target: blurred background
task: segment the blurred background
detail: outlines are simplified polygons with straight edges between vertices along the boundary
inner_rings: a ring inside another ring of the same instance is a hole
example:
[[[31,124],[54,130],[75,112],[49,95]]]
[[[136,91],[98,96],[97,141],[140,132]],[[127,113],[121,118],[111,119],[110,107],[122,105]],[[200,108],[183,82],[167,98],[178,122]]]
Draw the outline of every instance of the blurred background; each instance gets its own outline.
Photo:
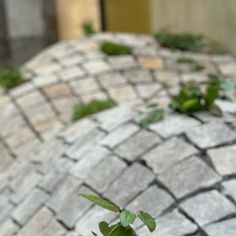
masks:
[[[203,33],[211,38],[220,42],[232,52],[236,53],[236,0],[132,0],[0,0],[0,61],[1,67],[8,65],[18,65],[22,63],[44,48],[60,40],[70,39],[78,37],[83,34],[81,24],[86,21],[90,21],[97,31],[115,31],[145,33],[153,33],[165,27],[175,32],[183,32]]]

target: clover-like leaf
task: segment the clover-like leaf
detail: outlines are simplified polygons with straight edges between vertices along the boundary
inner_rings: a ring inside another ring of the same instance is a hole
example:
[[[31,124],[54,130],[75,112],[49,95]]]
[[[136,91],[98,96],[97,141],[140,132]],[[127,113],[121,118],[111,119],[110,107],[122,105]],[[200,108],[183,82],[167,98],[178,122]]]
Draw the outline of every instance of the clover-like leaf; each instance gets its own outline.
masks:
[[[156,224],[155,220],[152,216],[145,212],[141,211],[139,211],[138,215],[139,217],[142,221],[148,228],[150,232],[153,232],[156,228]]]
[[[119,224],[118,224],[114,227],[113,228],[109,234],[109,236],[123,236],[125,233],[125,229],[127,229],[123,226]]]
[[[99,227],[100,231],[104,236],[108,236],[111,230],[107,222],[103,221],[99,223]]]
[[[99,197],[95,195],[87,194],[80,194],[82,197],[102,207],[108,210],[115,212],[119,212],[120,210],[119,206],[118,206],[114,203],[106,199]]]
[[[123,210],[120,214],[120,221],[123,226],[126,227],[133,223],[133,222],[136,218],[136,215],[133,213],[127,210]]]

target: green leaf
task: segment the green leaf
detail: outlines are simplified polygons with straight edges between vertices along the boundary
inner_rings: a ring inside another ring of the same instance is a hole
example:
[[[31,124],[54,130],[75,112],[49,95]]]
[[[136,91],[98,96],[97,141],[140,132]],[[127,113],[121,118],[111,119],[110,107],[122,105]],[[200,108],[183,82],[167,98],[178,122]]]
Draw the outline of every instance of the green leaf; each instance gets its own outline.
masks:
[[[157,109],[156,109],[152,111],[149,113],[148,114],[145,118],[140,121],[139,124],[142,127],[144,127],[148,125],[149,124],[151,124],[159,121],[163,119],[164,117],[164,110],[159,108]]]
[[[153,232],[156,228],[156,224],[155,220],[152,216],[145,212],[141,211],[139,211],[138,215],[139,217],[142,221],[148,228],[150,232]]]
[[[115,212],[119,212],[120,210],[120,208],[114,203],[106,199],[99,197],[95,195],[87,194],[80,194],[81,196],[90,201],[108,210]]]
[[[97,235],[96,233],[92,231],[92,233],[94,236],[98,236]]]
[[[133,223],[133,222],[136,218],[136,215],[133,213],[127,210],[123,210],[120,214],[120,221],[123,226],[126,227]]]
[[[100,231],[104,236],[108,236],[111,230],[107,222],[103,221],[99,223],[99,227]]]
[[[110,236],[121,236],[125,235],[125,229],[127,229],[123,226],[119,224],[117,224],[111,231],[109,235]]]

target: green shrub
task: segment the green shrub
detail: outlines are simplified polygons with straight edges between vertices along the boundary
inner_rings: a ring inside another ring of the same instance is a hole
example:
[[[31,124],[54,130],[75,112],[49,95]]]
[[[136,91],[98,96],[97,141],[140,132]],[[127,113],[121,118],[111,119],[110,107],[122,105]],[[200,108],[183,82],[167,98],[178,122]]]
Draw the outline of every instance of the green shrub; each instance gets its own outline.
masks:
[[[172,33],[167,30],[164,29],[154,35],[154,36],[161,46],[166,47],[171,49],[175,49],[185,51],[199,52],[214,53],[224,53],[225,51],[221,44],[218,42],[214,40],[210,40],[208,39],[204,36],[199,34],[183,33]]]
[[[93,25],[90,21],[85,21],[82,25],[82,27],[84,34],[88,36],[96,33],[96,32]]]
[[[173,97],[172,101],[170,105],[172,108],[181,113],[185,113],[190,114],[194,112],[205,110],[210,110],[213,108],[214,102],[219,96],[220,91],[224,91],[228,90],[232,88],[232,83],[226,80],[220,80],[220,78],[216,75],[211,74],[207,83],[207,86],[205,91],[202,90],[199,85],[192,81],[184,85],[181,89],[178,95]]]
[[[140,127],[144,128],[145,127],[150,124],[160,121],[164,118],[164,110],[159,108],[156,109],[148,113],[146,117],[142,119],[139,123]]]
[[[86,104],[80,104],[76,105],[74,111],[73,115],[72,120],[75,121],[82,119],[82,118],[96,113],[113,107],[117,104],[114,101],[109,99],[110,100],[93,100],[90,102]]]
[[[99,223],[99,227],[100,231],[103,236],[135,236],[137,235],[131,224],[138,218],[142,221],[144,225],[146,225],[149,231],[152,232],[156,229],[156,223],[154,218],[146,212],[140,211],[136,214],[129,211],[125,209],[122,209],[114,203],[106,199],[98,197],[98,196],[87,194],[81,194],[82,197],[106,209],[119,214],[119,219],[117,223],[109,226],[108,222],[103,221]],[[94,232],[91,233],[95,236],[97,236],[98,235]]]
[[[131,48],[127,46],[120,44],[107,41],[105,41],[101,43],[101,51],[110,56],[123,55],[131,54]]]
[[[0,86],[1,86],[6,89],[9,90],[25,82],[25,80],[24,78],[18,69],[8,69],[10,70],[6,70],[0,71]]]
[[[186,57],[182,57],[178,59],[177,62],[177,63],[182,64],[189,64],[191,66],[191,70],[195,72],[200,72],[204,70],[205,68],[205,66],[190,58]]]

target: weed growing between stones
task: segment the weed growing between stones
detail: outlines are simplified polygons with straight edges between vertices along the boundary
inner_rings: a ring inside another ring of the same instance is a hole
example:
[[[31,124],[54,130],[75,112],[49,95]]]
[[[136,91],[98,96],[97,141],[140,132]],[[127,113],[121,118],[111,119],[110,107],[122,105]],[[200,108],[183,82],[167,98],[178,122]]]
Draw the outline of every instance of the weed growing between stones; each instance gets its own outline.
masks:
[[[89,36],[96,33],[96,32],[92,23],[93,22],[87,21],[86,21],[82,24],[82,28],[85,35]]]
[[[139,123],[140,127],[144,128],[145,127],[150,124],[160,121],[163,119],[164,119],[164,110],[160,108],[158,108],[148,113],[146,117],[143,118]]]
[[[211,110],[216,111],[216,108],[214,106],[214,101],[219,97],[220,91],[225,91],[231,89],[232,85],[226,80],[220,80],[220,78],[216,75],[211,74],[211,75],[207,76],[209,77],[206,87],[201,88],[198,84],[193,81],[186,83],[180,90],[178,95],[173,97],[170,106],[175,110],[181,113],[192,114],[190,113],[207,110]]]
[[[102,52],[109,56],[111,56],[126,55],[131,54],[131,48],[125,45],[111,42],[107,41],[103,41],[105,42],[102,42],[100,47]]]
[[[8,69],[10,70],[6,70],[0,71],[0,86],[1,86],[7,90],[9,90],[25,82],[25,80],[24,78],[18,69]]]
[[[85,117],[96,113],[113,107],[117,105],[116,104],[113,100],[109,99],[107,100],[93,100],[90,102],[86,104],[79,104],[75,106],[74,111],[72,118],[73,121],[76,121],[81,119]]]
[[[204,70],[205,68],[205,66],[190,58],[186,57],[182,57],[178,59],[177,62],[177,63],[182,64],[189,64],[191,67],[191,71],[196,72],[200,72]]]
[[[196,34],[186,33],[172,33],[165,29],[164,29],[159,32],[155,34],[154,35],[154,36],[158,42],[159,42],[162,47],[166,47],[172,49],[186,51],[198,52],[213,53],[224,53],[225,51],[222,46],[219,42],[207,39],[205,36]]]
[[[137,235],[131,224],[138,218],[142,221],[144,225],[146,225],[150,232],[153,232],[156,228],[156,223],[154,218],[146,212],[140,211],[136,214],[129,211],[125,209],[122,209],[114,203],[108,200],[94,195],[86,194],[81,194],[81,196],[95,204],[96,204],[106,209],[119,214],[119,219],[118,223],[110,225],[107,222],[103,221],[99,223],[99,229],[103,236],[135,236]],[[94,232],[91,233],[95,236],[97,236],[98,235]]]

